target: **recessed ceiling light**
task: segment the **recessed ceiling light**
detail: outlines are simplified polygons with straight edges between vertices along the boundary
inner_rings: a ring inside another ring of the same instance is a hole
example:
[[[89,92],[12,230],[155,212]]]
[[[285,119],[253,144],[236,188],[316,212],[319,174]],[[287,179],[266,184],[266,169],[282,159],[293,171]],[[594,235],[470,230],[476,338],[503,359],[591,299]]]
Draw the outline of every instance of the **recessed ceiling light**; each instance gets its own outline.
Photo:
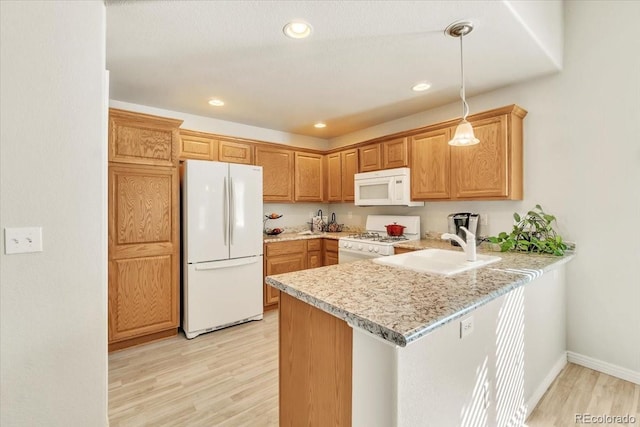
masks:
[[[412,87],[412,90],[418,92],[428,90],[431,86],[431,84],[427,82],[421,82],[419,83],[418,83]]]
[[[283,31],[285,35],[291,38],[300,39],[308,37],[311,33],[312,29],[311,25],[304,21],[300,20],[294,20],[284,25]]]
[[[326,126],[326,124],[321,122],[319,122],[313,125],[315,126],[313,127],[318,128],[325,128]]]
[[[213,106],[223,106],[224,104],[224,102],[222,100],[218,99],[212,99],[208,101],[209,104]]]

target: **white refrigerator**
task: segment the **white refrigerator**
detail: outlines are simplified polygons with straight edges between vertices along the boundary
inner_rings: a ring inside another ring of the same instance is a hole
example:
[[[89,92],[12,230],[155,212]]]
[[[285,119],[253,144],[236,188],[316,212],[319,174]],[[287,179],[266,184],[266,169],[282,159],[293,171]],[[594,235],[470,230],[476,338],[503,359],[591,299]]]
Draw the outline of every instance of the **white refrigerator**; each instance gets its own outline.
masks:
[[[183,301],[183,317],[182,326],[186,335],[190,340],[200,334],[252,320],[263,319],[263,304],[262,167],[258,166],[196,160],[185,160],[182,183]]]

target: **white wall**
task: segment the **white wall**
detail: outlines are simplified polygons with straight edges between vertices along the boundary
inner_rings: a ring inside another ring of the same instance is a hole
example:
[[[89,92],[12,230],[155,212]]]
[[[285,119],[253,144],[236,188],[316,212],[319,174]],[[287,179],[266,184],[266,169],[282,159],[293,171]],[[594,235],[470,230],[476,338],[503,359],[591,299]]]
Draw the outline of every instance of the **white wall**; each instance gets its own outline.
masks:
[[[0,424],[4,426],[107,426],[107,363],[106,128],[103,118],[106,111],[105,66],[105,6],[102,2],[1,1],[0,6],[1,27],[0,60],[0,227],[43,226],[44,252],[16,255],[0,255],[0,341],[0,373],[1,377]]]
[[[396,208],[397,213],[422,215],[423,230],[445,231],[445,214],[458,211],[489,212],[489,234],[511,230],[513,211],[524,212],[538,203],[559,218],[558,226],[565,238],[578,242],[578,255],[567,267],[568,293],[568,350],[635,372],[635,378],[640,378],[640,289],[637,272],[633,268],[640,264],[640,168],[640,55],[640,40],[634,29],[640,10],[640,2],[609,1],[565,2],[565,47],[564,70],[558,74],[468,99],[472,113],[515,103],[530,111],[524,122],[525,138],[525,199],[521,202],[428,202],[424,208]],[[457,103],[331,140],[332,148],[403,130],[457,117],[460,108]],[[370,208],[355,208],[351,205],[336,205],[335,210],[346,221],[348,211],[365,215]],[[473,66],[469,63],[467,73],[473,74]]]
[[[115,100],[111,100],[109,105],[113,108],[117,108],[126,110],[184,120],[180,128],[242,138],[253,139],[265,142],[278,143],[319,150],[326,150],[328,147],[328,141],[324,139],[294,134],[233,122],[208,117],[200,116],[158,108]]]

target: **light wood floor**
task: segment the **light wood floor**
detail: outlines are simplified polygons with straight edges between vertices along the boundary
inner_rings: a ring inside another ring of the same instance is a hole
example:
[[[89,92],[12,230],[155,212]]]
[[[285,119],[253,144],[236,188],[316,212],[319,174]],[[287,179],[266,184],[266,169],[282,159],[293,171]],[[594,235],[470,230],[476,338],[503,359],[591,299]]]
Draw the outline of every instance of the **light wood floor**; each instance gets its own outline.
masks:
[[[183,335],[157,342],[109,354],[109,414],[111,427],[132,426],[207,426],[278,426],[277,323],[277,311],[266,312],[264,321],[250,323],[207,334],[188,341]],[[568,364],[551,386],[527,421],[527,427],[576,426],[575,413],[620,415],[633,414],[638,421],[631,425],[640,426],[640,386],[576,365]]]
[[[569,363],[554,381],[531,414],[526,423],[528,427],[558,427],[588,425],[584,422],[576,422],[576,414],[589,414],[593,416],[600,416],[604,415],[619,416],[629,415],[635,417],[635,423],[625,424],[616,423],[601,424],[596,425],[609,425],[640,426],[640,386],[581,366]]]

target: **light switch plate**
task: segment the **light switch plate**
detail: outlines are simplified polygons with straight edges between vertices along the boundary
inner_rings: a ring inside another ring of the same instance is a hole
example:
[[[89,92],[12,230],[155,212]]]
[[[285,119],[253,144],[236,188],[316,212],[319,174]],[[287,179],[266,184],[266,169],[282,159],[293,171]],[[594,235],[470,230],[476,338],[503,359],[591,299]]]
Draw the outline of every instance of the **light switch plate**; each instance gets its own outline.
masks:
[[[24,227],[20,228],[5,228],[4,232],[5,238],[5,254],[14,254],[40,252],[43,252],[42,235],[42,227]]]

